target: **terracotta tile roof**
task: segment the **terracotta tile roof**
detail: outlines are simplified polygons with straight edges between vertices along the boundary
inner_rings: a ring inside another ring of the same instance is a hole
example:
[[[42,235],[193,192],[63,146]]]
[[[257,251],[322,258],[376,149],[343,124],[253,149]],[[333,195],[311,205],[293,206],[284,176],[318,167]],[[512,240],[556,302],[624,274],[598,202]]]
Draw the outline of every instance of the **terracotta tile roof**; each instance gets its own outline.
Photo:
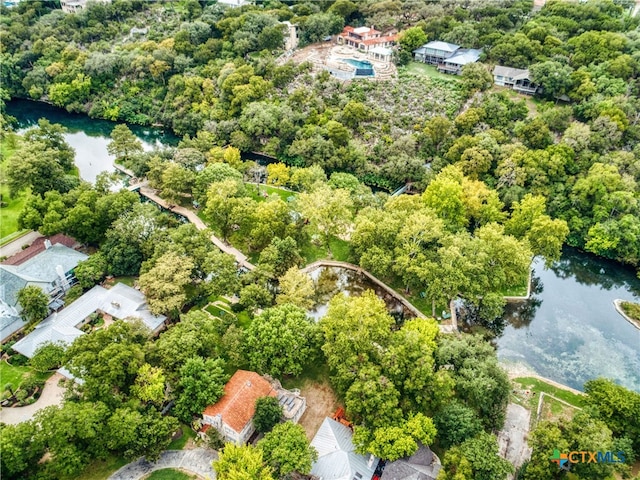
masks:
[[[231,378],[224,388],[224,393],[220,400],[215,404],[207,407],[204,412],[205,415],[212,416],[221,415],[223,422],[232,428],[237,432],[241,432],[247,423],[253,418],[255,411],[255,403],[258,398],[266,396],[271,396],[275,397],[276,393],[271,384],[257,373],[243,370],[238,370]]]
[[[397,39],[397,35],[390,35],[386,36],[380,37],[365,40],[361,43],[363,43],[366,45],[373,45],[383,43],[391,42],[395,42]]]
[[[34,257],[45,250],[45,246],[44,244],[46,239],[43,236],[35,240],[29,247],[19,252],[2,262],[1,263],[5,265],[19,265]],[[61,244],[69,248],[74,248],[80,244],[74,239],[63,234],[60,233],[48,238],[52,245]]]

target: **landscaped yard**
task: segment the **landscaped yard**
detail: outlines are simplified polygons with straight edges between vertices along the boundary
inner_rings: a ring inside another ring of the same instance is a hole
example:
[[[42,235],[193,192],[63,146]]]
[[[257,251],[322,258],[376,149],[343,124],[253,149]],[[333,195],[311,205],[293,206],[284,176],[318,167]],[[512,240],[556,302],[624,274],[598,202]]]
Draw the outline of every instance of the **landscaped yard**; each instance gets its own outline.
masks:
[[[14,391],[19,388],[24,376],[28,374],[31,370],[31,368],[26,366],[16,366],[10,365],[5,361],[0,361],[0,376],[2,383],[3,388],[9,384]]]
[[[513,380],[516,385],[516,392],[513,396],[513,401],[529,409],[531,413],[531,418],[532,426],[537,422],[536,416],[541,393],[545,394],[543,398],[540,420],[557,420],[561,418],[571,418],[576,410],[584,406],[584,397],[567,390],[556,387],[539,379],[531,377],[520,377]]]
[[[400,72],[404,72],[426,76],[433,78],[437,78],[456,81],[456,82],[461,81],[459,77],[455,75],[450,75],[439,72],[435,66],[419,62],[411,62],[403,67],[398,68]]]
[[[309,264],[321,259],[330,259],[348,262],[352,260],[351,243],[333,236],[329,241],[329,246],[332,254],[330,258],[325,245],[319,246],[312,243],[303,244],[300,248],[302,257],[305,259],[306,264]]]
[[[258,186],[251,184],[246,184],[247,191],[250,195],[252,199],[259,202],[267,200],[263,193],[267,192],[267,195],[277,194],[282,200],[286,202],[291,201],[290,199],[294,199],[297,195],[297,193],[292,191],[274,186],[261,184],[259,187],[260,193],[258,193]]]
[[[77,478],[80,480],[107,480],[111,475],[129,462],[122,457],[118,457],[110,455],[104,460],[94,460],[87,466],[82,474]]]
[[[15,151],[15,146],[11,146],[5,141],[0,144],[0,245],[7,243],[13,239],[18,237],[18,216],[30,194],[29,192],[23,192],[17,195],[13,199],[9,195],[9,189],[6,172],[7,160],[12,156]]]
[[[186,425],[181,424],[180,429],[181,427],[182,433],[183,433],[181,437],[172,441],[167,448],[167,450],[181,450],[185,448],[190,439],[196,439],[196,434],[193,429]]]

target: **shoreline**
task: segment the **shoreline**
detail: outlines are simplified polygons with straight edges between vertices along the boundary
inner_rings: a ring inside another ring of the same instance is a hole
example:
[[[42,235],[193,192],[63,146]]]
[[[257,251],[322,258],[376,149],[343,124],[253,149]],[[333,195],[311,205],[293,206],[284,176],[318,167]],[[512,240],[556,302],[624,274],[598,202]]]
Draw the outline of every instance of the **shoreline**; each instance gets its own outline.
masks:
[[[538,374],[529,366],[521,362],[516,362],[499,360],[499,365],[506,371],[510,381],[516,378],[529,377],[535,378],[557,388],[565,390],[578,395],[585,395],[585,392],[581,391]]]
[[[634,319],[627,315],[622,308],[621,305],[622,301],[623,302],[627,300],[618,299],[616,299],[612,302],[617,312],[637,329],[640,330],[640,321]]]

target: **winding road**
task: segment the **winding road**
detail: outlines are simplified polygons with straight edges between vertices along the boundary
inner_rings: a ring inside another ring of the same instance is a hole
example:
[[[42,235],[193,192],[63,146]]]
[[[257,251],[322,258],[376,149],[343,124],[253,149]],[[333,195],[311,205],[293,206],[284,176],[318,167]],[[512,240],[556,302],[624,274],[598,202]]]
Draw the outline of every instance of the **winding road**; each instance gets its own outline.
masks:
[[[216,478],[215,472],[212,466],[212,462],[217,459],[217,453],[207,449],[200,448],[191,450],[169,450],[162,453],[157,461],[153,462],[149,462],[142,458],[123,467],[109,477],[109,480],[137,480],[142,478],[156,470],[166,469],[171,468],[184,470],[196,474],[202,478],[213,480]]]
[[[32,419],[36,412],[46,407],[53,405],[61,405],[65,389],[58,385],[59,381],[65,378],[60,374],[55,372],[46,382],[43,391],[38,400],[34,403],[23,407],[3,408],[0,411],[0,422],[7,424],[17,424]]]

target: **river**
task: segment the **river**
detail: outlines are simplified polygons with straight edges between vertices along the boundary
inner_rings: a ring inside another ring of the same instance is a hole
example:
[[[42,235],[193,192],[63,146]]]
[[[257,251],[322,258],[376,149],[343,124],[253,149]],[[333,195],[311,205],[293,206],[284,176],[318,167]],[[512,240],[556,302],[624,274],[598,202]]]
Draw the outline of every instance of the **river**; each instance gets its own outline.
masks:
[[[77,114],[71,114],[59,108],[42,103],[25,100],[14,100],[7,103],[6,112],[17,119],[19,131],[23,131],[28,128],[34,126],[40,118],[46,118],[51,122],[63,125],[67,129],[64,138],[75,151],[75,162],[81,178],[93,183],[100,172],[105,171],[114,172],[114,157],[107,152],[107,146],[110,141],[110,133],[118,123],[97,119],[92,119],[85,115]],[[173,134],[158,128],[144,127],[128,125],[141,142],[145,151],[158,147],[169,145],[175,146],[179,139]]]
[[[640,301],[640,283],[633,271],[618,264],[567,248],[564,252],[561,260],[547,270],[540,261],[534,263],[532,298],[525,302],[509,305],[505,317],[507,325],[502,334],[496,341],[499,358],[504,361],[524,363],[539,374],[581,390],[586,380],[605,376],[626,387],[640,392],[640,332],[617,313],[612,303],[615,298]],[[76,159],[82,178],[92,181],[101,170],[113,170],[113,159],[106,151],[109,135],[116,123],[71,114],[59,109],[35,102],[18,100],[7,103],[7,113],[17,118],[20,128],[27,128],[43,117],[65,126],[70,131],[64,136],[76,151]],[[156,146],[177,144],[177,137],[158,129],[130,126],[147,150]],[[338,274],[340,287],[356,294],[358,279]],[[323,316],[324,302],[319,302],[314,317]]]

